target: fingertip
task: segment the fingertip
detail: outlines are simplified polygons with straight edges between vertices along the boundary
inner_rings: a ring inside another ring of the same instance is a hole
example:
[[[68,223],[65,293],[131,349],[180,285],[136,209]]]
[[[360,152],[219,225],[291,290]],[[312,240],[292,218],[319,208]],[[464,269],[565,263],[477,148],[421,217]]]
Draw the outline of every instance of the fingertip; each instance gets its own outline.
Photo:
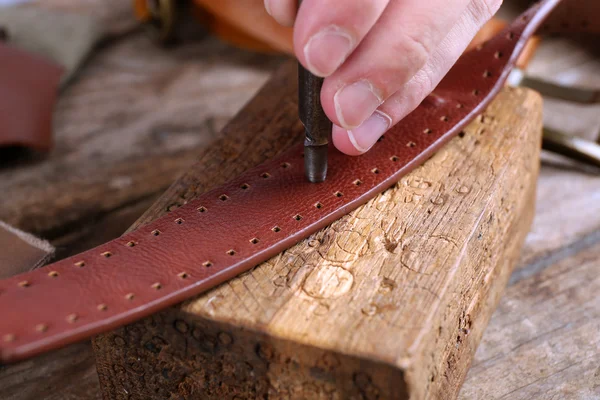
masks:
[[[369,150],[377,141],[392,125],[392,120],[390,116],[378,109],[362,124],[356,128],[351,130],[347,130],[338,126],[334,126],[332,133],[334,144],[341,152],[350,155],[358,155],[363,154]]]
[[[281,25],[287,27],[293,27],[294,25],[297,13],[297,1],[293,0],[264,0],[264,5],[267,12],[270,15]]]
[[[352,156],[357,156],[362,154],[365,152],[359,150],[352,141],[347,130],[336,125],[334,125],[332,131],[332,140],[335,147],[341,152],[347,155]]]

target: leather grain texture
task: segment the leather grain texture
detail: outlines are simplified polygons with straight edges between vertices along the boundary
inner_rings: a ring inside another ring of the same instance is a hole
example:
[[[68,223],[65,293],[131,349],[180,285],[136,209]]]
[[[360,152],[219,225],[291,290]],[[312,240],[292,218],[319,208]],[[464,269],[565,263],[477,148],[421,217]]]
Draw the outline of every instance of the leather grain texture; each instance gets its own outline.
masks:
[[[435,90],[416,110],[390,131],[365,156],[347,157],[332,149],[330,153],[329,178],[322,184],[309,184],[304,177],[302,147],[294,147],[275,159],[252,169],[220,188],[210,191],[167,215],[111,242],[35,271],[0,281],[0,361],[6,362],[18,361],[129,323],[203,292],[259,264],[349,212],[397,182],[402,176],[424,162],[480,113],[500,90],[526,43],[561,0],[545,0],[531,8],[492,40],[463,56]]]

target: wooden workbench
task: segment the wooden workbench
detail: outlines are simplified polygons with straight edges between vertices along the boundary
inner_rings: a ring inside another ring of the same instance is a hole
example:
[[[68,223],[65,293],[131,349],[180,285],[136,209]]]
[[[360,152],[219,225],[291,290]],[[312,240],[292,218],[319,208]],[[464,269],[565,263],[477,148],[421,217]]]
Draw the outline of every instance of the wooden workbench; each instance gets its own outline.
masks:
[[[62,96],[57,113],[58,154],[41,163],[24,163],[15,168],[0,168],[0,189],[15,201],[0,201],[0,219],[47,238],[59,247],[59,257],[90,247],[122,233],[184,169],[195,161],[195,149],[213,140],[221,128],[267,79],[281,59],[239,51],[212,39],[168,52],[156,48],[133,26],[126,3],[114,0],[108,8],[105,1],[77,2],[78,11],[98,13],[110,24],[111,37],[95,54],[72,87]],[[480,344],[473,366],[461,391],[460,399],[599,398],[600,394],[599,351],[600,301],[597,297],[600,272],[600,178],[597,172],[545,154],[538,186],[537,213],[520,262]],[[2,399],[100,399],[94,360],[87,342],[41,358],[0,370]],[[599,88],[600,63],[590,61],[590,54],[580,50],[569,51],[570,43],[547,43],[530,69],[533,73],[566,81],[574,79]],[[558,125],[590,139],[600,132],[599,106],[576,107],[547,102],[547,124]],[[71,7],[68,1],[46,1],[47,6]],[[564,54],[556,61],[557,48]],[[150,129],[153,135],[141,135]]]

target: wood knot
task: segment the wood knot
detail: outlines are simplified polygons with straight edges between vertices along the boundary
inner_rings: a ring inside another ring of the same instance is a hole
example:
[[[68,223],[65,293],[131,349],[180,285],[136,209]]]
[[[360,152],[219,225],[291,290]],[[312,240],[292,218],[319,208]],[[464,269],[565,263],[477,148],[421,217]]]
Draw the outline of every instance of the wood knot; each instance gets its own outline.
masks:
[[[125,374],[126,372],[125,368],[122,365],[118,364],[113,364],[112,368],[114,373],[118,375],[121,374]]]
[[[326,265],[315,268],[306,279],[303,285],[303,289],[306,294],[314,298],[336,298],[341,296],[351,290],[354,280],[354,276],[347,270],[341,267],[332,265]]]
[[[371,303],[371,304],[368,305],[362,308],[361,312],[365,315],[368,316],[373,316],[377,314],[378,310],[377,306],[376,305]]]
[[[432,183],[428,181],[421,177],[415,176],[408,176],[404,181],[404,185],[411,188],[416,189],[420,189],[422,190],[430,188],[432,185]]]
[[[397,285],[395,281],[389,278],[383,278],[382,282],[381,280],[379,291],[383,293],[389,293],[395,289]]]
[[[218,333],[217,337],[220,343],[226,346],[227,346],[233,343],[233,338],[229,333],[225,332],[222,332]]]
[[[256,353],[259,357],[265,361],[270,361],[274,358],[275,352],[273,348],[268,344],[264,343],[259,343],[256,349]]]
[[[371,377],[367,374],[363,372],[358,372],[354,374],[354,378],[353,380],[355,385],[361,393],[363,398],[368,399],[378,399],[380,396],[380,392],[378,388],[372,383]]]
[[[113,343],[117,346],[119,347],[123,347],[126,345],[126,341],[123,337],[119,336],[115,336],[113,339]]]
[[[337,368],[341,365],[341,361],[339,359],[335,354],[331,353],[325,353],[321,359],[319,360],[317,366],[327,371],[329,371],[333,370]]]
[[[126,364],[128,368],[128,370],[138,375],[143,375],[144,373],[144,369],[143,365],[139,360],[139,358],[134,356],[130,356],[127,361]]]
[[[311,247],[315,248],[319,246],[320,244],[319,240],[313,239],[308,242],[308,246]]]
[[[185,321],[181,320],[176,320],[173,325],[176,331],[183,334],[188,332],[189,328],[189,327]]]
[[[155,354],[159,354],[162,351],[163,347],[167,346],[168,342],[164,339],[163,338],[158,336],[154,336],[152,339],[144,344],[144,348],[150,352]]]
[[[386,237],[384,241],[384,246],[385,248],[388,252],[393,253],[396,248],[398,247],[399,243],[391,241]]]

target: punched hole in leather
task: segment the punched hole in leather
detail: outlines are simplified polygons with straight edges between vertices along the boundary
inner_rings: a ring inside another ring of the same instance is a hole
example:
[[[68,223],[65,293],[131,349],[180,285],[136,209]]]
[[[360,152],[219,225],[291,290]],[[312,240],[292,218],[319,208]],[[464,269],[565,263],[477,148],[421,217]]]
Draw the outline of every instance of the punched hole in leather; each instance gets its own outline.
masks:
[[[202,195],[167,215],[111,242],[36,271],[0,281],[0,360],[7,362],[21,360],[127,324],[201,293],[259,264],[346,214],[396,183],[400,178],[427,160],[442,146],[454,137],[487,106],[499,91],[528,39],[560,1],[546,0],[534,6],[500,34],[479,48],[464,54],[436,89],[435,94],[386,134],[384,139],[363,156],[349,158],[331,148],[329,155],[329,179],[315,186],[305,181],[301,145],[264,164],[251,169],[223,186]],[[57,277],[48,276],[49,271],[56,271]]]

